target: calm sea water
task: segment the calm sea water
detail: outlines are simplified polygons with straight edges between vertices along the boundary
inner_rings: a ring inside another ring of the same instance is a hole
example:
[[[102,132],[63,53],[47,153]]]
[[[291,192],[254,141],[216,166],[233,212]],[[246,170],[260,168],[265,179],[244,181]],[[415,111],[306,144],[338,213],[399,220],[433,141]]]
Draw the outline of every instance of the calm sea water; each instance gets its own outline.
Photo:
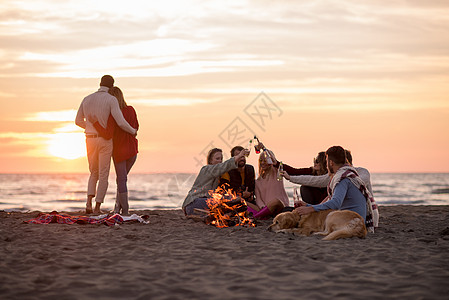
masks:
[[[84,209],[85,205],[85,192],[88,178],[88,174],[0,174],[0,210],[15,211],[77,211]],[[376,201],[382,205],[410,204],[415,205],[449,205],[449,173],[389,174],[373,173],[372,178],[372,184]],[[180,208],[185,197],[195,178],[196,174],[130,174],[128,184],[131,209],[171,209]],[[115,202],[115,175],[111,174],[108,191],[103,208],[111,210]],[[286,190],[292,202],[293,184],[284,181]]]

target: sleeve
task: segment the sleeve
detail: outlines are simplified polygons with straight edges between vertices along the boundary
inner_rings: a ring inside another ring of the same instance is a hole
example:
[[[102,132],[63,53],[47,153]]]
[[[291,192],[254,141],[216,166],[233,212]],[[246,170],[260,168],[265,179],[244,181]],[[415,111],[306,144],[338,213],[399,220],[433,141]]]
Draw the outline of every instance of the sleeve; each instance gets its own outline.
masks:
[[[85,129],[86,127],[86,123],[83,108],[83,102],[82,102],[77,112],[76,118],[75,120],[75,124],[80,127]]]
[[[115,100],[116,101],[111,101],[111,113],[117,124],[120,128],[129,133],[133,135],[135,135],[137,131],[137,130],[130,126],[130,125],[125,119],[121,111],[117,101]]]
[[[315,175],[304,175],[292,176],[290,177],[290,181],[297,184],[309,186],[322,188],[327,187],[328,184],[330,180],[330,178],[328,174],[324,174],[326,175],[313,176]]]
[[[224,162],[218,164],[212,165],[206,165],[205,171],[209,176],[214,177],[220,177],[222,174],[238,167],[233,156],[231,158]]]
[[[283,166],[284,171],[286,171],[289,175],[293,176],[302,175],[312,175],[313,168],[312,167],[306,168],[296,168],[292,167],[289,165],[284,163]]]
[[[101,137],[105,138],[107,140],[111,139],[113,136],[115,130],[116,124],[116,123],[112,115],[109,115],[109,116],[106,129],[102,127],[98,121],[93,124],[93,125]]]
[[[312,205],[315,211],[327,210],[328,209],[333,209],[337,210],[341,208],[344,199],[345,199],[348,188],[348,185],[351,184],[349,180],[350,179],[344,179],[337,184],[331,199],[324,203],[316,205]]]

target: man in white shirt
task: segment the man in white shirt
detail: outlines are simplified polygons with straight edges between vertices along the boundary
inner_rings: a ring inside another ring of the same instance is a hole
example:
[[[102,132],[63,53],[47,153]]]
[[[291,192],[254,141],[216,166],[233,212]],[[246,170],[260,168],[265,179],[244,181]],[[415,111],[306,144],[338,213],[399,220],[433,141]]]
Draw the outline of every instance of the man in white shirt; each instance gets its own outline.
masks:
[[[99,122],[102,127],[106,128],[109,115],[112,115],[119,127],[125,131],[133,135],[137,135],[137,130],[130,126],[124,118],[119,106],[116,98],[108,93],[109,88],[113,87],[114,81],[113,77],[109,75],[105,75],[101,78],[100,87],[98,91],[84,98],[78,110],[75,122],[77,125],[85,129],[87,153],[90,175],[88,183],[86,213],[92,213],[92,200],[95,196],[96,205],[93,213],[101,213],[100,207],[104,200],[107,191],[111,157],[112,156],[113,144],[112,139],[106,140],[99,135],[92,123],[88,121],[88,116],[92,116]]]

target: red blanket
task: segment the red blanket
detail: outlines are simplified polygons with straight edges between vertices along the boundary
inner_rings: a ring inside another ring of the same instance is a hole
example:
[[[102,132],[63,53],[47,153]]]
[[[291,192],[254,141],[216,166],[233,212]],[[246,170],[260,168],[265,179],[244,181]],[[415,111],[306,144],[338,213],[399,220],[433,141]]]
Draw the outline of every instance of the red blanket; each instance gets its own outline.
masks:
[[[40,213],[36,218],[23,222],[30,224],[48,224],[52,223],[67,224],[75,224],[73,223],[82,224],[104,224],[108,226],[112,226],[116,224],[123,224],[124,220],[119,214],[109,215],[105,217],[100,218],[96,218],[85,216],[73,216],[65,214],[60,214],[55,211],[48,214],[46,213]]]

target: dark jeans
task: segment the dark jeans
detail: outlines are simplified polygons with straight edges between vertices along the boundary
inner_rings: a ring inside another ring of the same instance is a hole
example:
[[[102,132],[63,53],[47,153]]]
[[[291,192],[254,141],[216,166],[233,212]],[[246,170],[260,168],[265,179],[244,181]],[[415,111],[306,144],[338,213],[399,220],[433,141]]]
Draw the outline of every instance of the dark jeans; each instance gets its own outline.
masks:
[[[320,188],[308,186],[301,186],[300,188],[300,192],[302,200],[307,203],[313,205],[321,203],[321,201],[325,199],[327,195],[327,188]]]
[[[195,214],[195,208],[202,209],[209,209],[209,205],[208,207],[206,200],[209,198],[205,197],[201,197],[203,198],[197,198],[191,203],[186,206],[185,207],[184,209],[185,215],[191,215]]]
[[[117,189],[119,193],[124,193],[128,191],[127,188],[127,176],[136,160],[137,156],[137,155],[129,159],[118,163],[114,163],[116,174]]]

